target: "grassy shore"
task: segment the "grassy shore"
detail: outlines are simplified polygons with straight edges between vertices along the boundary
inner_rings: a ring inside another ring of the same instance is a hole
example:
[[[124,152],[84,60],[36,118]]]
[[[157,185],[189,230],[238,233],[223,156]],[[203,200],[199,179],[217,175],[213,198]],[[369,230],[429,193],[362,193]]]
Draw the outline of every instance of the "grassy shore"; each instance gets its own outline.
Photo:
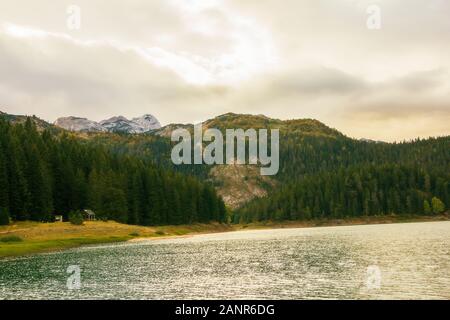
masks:
[[[37,253],[53,251],[77,247],[84,245],[91,244],[118,242],[126,241],[138,238],[156,238],[204,233],[221,232],[233,230],[231,226],[220,224],[197,224],[186,226],[172,226],[148,227],[128,225],[110,221],[106,222],[98,221],[88,221],[80,226],[74,225],[67,222],[61,223],[16,222],[8,226],[0,226],[0,258],[18,256]]]
[[[11,257],[67,249],[89,244],[120,242],[132,240],[159,238],[207,233],[223,232],[256,229],[283,228],[294,228],[328,226],[373,224],[436,221],[450,220],[448,213],[443,215],[422,217],[414,216],[393,216],[365,217],[330,220],[316,220],[300,222],[291,221],[283,222],[270,222],[230,225],[214,223],[210,224],[198,224],[183,226],[171,226],[149,227],[126,225],[110,221],[108,222],[96,221],[86,222],[81,226],[73,225],[69,223],[53,223],[19,222],[6,226],[0,226],[0,258]]]

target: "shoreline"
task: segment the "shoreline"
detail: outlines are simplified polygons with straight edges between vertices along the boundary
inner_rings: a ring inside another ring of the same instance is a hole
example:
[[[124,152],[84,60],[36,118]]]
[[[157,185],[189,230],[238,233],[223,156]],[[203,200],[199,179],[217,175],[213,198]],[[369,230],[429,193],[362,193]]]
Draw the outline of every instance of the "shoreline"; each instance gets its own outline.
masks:
[[[229,224],[229,230],[220,231],[210,231],[189,233],[184,235],[168,235],[157,237],[137,237],[126,241],[129,242],[135,242],[181,238],[189,238],[197,235],[223,233],[241,231],[261,230],[282,229],[293,229],[329,227],[352,226],[373,225],[407,223],[438,222],[443,221],[450,221],[450,215],[445,214],[434,216],[424,216],[420,217],[410,216],[374,216],[362,218],[328,219],[304,221],[284,221],[276,222],[272,221],[248,223],[249,224]]]
[[[320,219],[304,221],[283,221],[279,222],[273,221],[253,223],[238,225],[242,227],[238,230],[278,229],[289,228],[315,228],[322,227],[345,226],[372,225],[385,224],[408,223],[443,221],[450,221],[450,215],[447,213],[433,216],[423,216],[405,215],[401,216],[397,215],[379,216],[372,216],[351,218],[333,219]]]
[[[18,257],[41,253],[52,252],[80,247],[85,245],[156,240],[190,237],[197,235],[237,231],[272,229],[295,228],[309,228],[339,226],[355,226],[360,225],[446,221],[450,221],[450,214],[445,214],[434,216],[376,216],[340,219],[327,219],[304,221],[288,221],[276,222],[272,221],[243,224],[218,224],[220,223],[149,227],[126,225],[111,221],[107,222],[93,221],[87,222],[82,226],[76,226],[69,223],[50,223],[20,222],[7,226],[0,227],[0,259]],[[1,239],[16,237],[18,241],[4,242]]]

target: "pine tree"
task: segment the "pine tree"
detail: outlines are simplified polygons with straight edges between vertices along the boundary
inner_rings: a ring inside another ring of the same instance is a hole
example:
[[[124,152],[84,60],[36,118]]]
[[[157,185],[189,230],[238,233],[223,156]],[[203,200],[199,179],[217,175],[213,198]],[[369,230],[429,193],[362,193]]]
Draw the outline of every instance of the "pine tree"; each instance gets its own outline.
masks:
[[[101,215],[101,198],[103,186],[103,182],[99,173],[97,169],[93,169],[89,174],[88,183],[88,196],[87,198],[88,208],[97,212],[98,218],[103,218]],[[103,217],[106,218],[108,217]]]
[[[10,222],[10,218],[8,213],[5,207],[0,207],[0,225],[8,225]]]
[[[432,211],[429,203],[427,200],[424,200],[423,205],[423,210],[425,215],[430,215]]]
[[[4,152],[2,149],[1,143],[0,145],[0,208],[5,208],[3,209],[9,208],[9,185],[7,171],[6,160],[4,156]]]
[[[50,182],[50,177],[48,174],[47,170],[38,150],[36,145],[29,145],[26,151],[27,157],[27,161],[26,176],[28,188],[30,195],[30,201],[28,209],[32,220],[39,221],[45,221],[53,210],[51,189]]]
[[[219,214],[218,221],[223,223],[227,222],[227,212],[225,204],[222,198],[219,198],[218,203]]]
[[[127,214],[128,210],[126,198],[124,191],[114,187],[107,187],[102,195],[101,206],[99,212],[101,212],[101,215],[110,219],[123,223],[127,223]]]
[[[130,195],[128,203],[128,207],[129,211],[127,223],[136,225],[139,224],[140,218],[143,214],[144,209],[143,204],[142,193],[144,188],[140,176],[136,173],[133,175],[131,175],[131,184],[129,187],[130,191]]]
[[[7,160],[9,184],[9,202],[11,217],[14,220],[22,221],[30,218],[28,210],[30,203],[30,195],[27,186],[27,182],[24,175],[25,161],[23,150],[15,135],[9,134],[9,139],[7,147],[8,151],[5,156]]]

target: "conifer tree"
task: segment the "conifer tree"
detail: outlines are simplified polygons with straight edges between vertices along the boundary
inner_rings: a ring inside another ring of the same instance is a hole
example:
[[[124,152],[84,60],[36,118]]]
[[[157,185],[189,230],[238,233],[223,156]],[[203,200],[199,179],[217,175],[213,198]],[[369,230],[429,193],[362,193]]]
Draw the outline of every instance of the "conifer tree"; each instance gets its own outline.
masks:
[[[423,205],[423,210],[425,215],[427,215],[431,214],[432,210],[431,212],[431,208],[429,202],[426,200],[424,200]]]
[[[10,222],[10,218],[7,209],[3,207],[0,207],[0,225],[8,225]]]
[[[7,167],[3,149],[0,143],[0,208],[4,209],[9,208],[9,184],[7,172]]]

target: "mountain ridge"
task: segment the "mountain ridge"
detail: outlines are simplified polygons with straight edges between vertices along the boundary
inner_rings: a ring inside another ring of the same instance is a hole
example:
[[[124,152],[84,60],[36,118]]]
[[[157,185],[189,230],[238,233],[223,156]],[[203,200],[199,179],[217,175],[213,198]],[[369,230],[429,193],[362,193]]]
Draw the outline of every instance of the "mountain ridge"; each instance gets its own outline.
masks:
[[[232,165],[228,166],[216,165],[201,165],[197,166],[185,165],[176,166],[171,161],[171,152],[173,144],[170,140],[171,132],[180,127],[192,132],[194,124],[172,124],[140,134],[115,134],[107,131],[85,132],[71,132],[75,137],[84,139],[94,146],[103,146],[118,154],[127,154],[175,171],[194,176],[209,181],[230,208],[237,209],[257,198],[272,197],[276,190],[287,184],[302,180],[306,177],[313,177],[311,181],[315,181],[316,177],[322,179],[318,174],[338,174],[344,167],[350,176],[349,181],[359,174],[352,171],[362,167],[365,174],[371,165],[378,166],[397,164],[405,166],[409,170],[409,165],[420,164],[426,170],[432,170],[433,166],[444,167],[443,161],[446,157],[445,151],[450,141],[450,136],[414,140],[397,143],[384,143],[352,138],[346,136],[337,130],[329,127],[319,121],[312,119],[279,120],[260,115],[226,113],[203,122],[204,129],[214,127],[220,130],[258,128],[280,129],[280,170],[276,177],[260,177],[258,167],[250,165]],[[22,122],[28,117],[8,115],[3,113],[1,117],[17,122]],[[66,132],[35,117],[29,117],[35,122],[43,123],[55,132]],[[336,188],[342,188],[341,178],[332,176],[333,181],[341,183]],[[123,120],[123,117],[112,120]],[[334,203],[341,200],[335,198]],[[318,195],[318,201],[323,197]],[[296,206],[294,201],[291,206]]]
[[[10,114],[0,111],[0,116],[10,121],[19,122],[24,122],[27,117],[32,118],[35,123],[40,127],[45,128],[54,127],[72,132],[89,133],[113,133],[152,134],[164,137],[170,137],[172,131],[181,128],[193,131],[194,124],[190,123],[172,123],[162,126],[156,117],[150,114],[146,114],[140,117],[135,117],[130,120],[123,116],[116,116],[100,121],[94,121],[84,117],[73,116],[61,117],[50,123],[35,116]],[[216,128],[221,130],[228,129],[247,129],[251,128],[256,129],[279,129],[283,132],[307,135],[317,135],[333,137],[342,136],[346,136],[339,131],[326,125],[318,120],[305,118],[282,120],[268,117],[264,115],[242,114],[228,112],[204,121],[203,126],[204,130],[211,128]]]
[[[333,137],[345,137],[345,135],[337,130],[326,125],[318,120],[305,118],[282,120],[268,117],[264,115],[242,114],[233,113],[229,112],[204,121],[203,123],[203,130],[210,128],[215,128],[223,131],[226,129],[241,129],[245,130],[250,129],[280,129],[281,132],[308,135],[317,135]],[[172,123],[152,131],[152,133],[158,135],[166,137],[170,137],[172,131],[180,128],[189,130],[192,134],[194,124],[174,124]]]
[[[150,114],[146,114],[142,116],[134,118],[130,120],[122,116],[117,116],[97,122],[84,118],[71,116],[58,118],[54,123],[55,126],[71,131],[80,132],[109,132],[130,133],[134,134],[141,133],[145,133],[162,127],[157,119],[157,118]]]

